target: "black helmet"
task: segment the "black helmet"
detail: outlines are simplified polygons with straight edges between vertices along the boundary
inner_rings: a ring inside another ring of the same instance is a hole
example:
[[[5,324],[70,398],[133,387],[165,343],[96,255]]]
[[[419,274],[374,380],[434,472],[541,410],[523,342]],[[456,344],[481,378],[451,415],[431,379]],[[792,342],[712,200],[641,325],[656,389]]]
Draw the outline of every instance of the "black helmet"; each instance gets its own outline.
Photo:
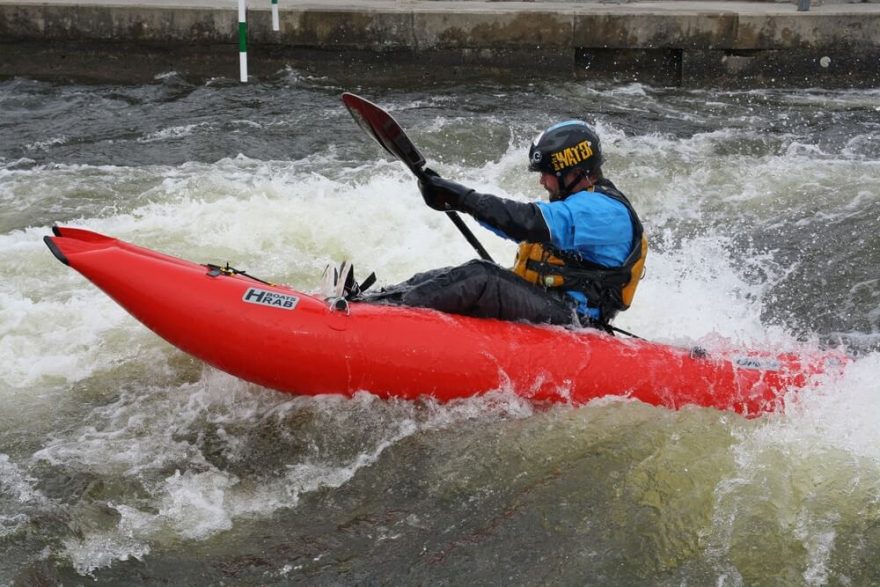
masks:
[[[533,141],[529,153],[529,170],[553,174],[560,178],[568,171],[574,169],[582,169],[585,173],[590,174],[600,167],[603,161],[599,138],[591,126],[581,120],[569,120],[554,125],[543,132]]]

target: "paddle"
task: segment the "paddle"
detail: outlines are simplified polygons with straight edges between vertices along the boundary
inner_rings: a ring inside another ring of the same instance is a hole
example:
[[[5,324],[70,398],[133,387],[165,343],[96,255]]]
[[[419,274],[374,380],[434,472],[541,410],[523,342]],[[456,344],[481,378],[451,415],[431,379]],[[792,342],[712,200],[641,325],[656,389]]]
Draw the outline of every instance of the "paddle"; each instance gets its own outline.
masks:
[[[342,94],[342,101],[357,124],[389,153],[405,164],[420,181],[426,177],[423,168],[426,161],[405,133],[400,125],[385,111],[374,103],[352,93],[346,92]],[[482,259],[495,262],[455,211],[446,211],[448,216],[476,251]],[[639,339],[641,337],[608,324],[604,327],[609,333],[618,332]]]
[[[378,106],[367,100],[354,94],[346,92],[342,96],[342,101],[358,125],[387,151],[405,164],[418,179],[424,180],[426,175],[423,169],[426,161],[407,136],[400,125],[385,111]],[[494,261],[460,217],[455,211],[446,211],[447,215],[483,260]]]

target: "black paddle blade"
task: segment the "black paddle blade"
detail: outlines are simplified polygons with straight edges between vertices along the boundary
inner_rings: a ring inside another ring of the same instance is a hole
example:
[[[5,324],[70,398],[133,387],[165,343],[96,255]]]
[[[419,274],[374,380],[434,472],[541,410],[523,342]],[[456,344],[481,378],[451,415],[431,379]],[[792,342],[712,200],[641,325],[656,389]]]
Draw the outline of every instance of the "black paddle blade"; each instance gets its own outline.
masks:
[[[386,112],[378,106],[367,100],[354,94],[347,92],[342,94],[342,101],[356,122],[365,132],[371,136],[387,151],[405,164],[415,176],[421,179],[425,176],[422,168],[425,164],[425,160],[396,121]],[[450,210],[446,212],[456,226],[483,259],[493,261],[488,253],[461,219],[456,212]]]
[[[358,125],[384,148],[407,166],[417,177],[422,175],[421,169],[425,164],[425,160],[407,136],[399,124],[386,112],[382,108],[363,98],[354,94],[346,92],[342,96],[342,101]]]

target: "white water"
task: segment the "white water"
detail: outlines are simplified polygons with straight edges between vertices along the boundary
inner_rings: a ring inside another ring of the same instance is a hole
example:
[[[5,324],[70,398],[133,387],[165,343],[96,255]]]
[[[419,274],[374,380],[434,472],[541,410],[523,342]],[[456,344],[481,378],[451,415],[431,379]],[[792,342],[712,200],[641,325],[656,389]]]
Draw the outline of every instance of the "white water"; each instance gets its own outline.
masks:
[[[241,382],[198,363],[158,339],[77,274],[55,260],[41,241],[51,227],[40,224],[0,233],[0,421],[5,432],[0,451],[0,538],[13,535],[47,511],[64,510],[80,531],[66,534],[43,555],[67,558],[78,573],[87,574],[182,543],[206,541],[234,531],[236,524],[297,508],[303,495],[344,486],[406,439],[474,420],[490,422],[538,417],[532,407],[504,392],[448,405],[382,402],[366,394],[353,398],[292,398]],[[80,226],[196,261],[229,263],[261,277],[314,290],[324,265],[350,258],[361,278],[375,269],[380,285],[397,282],[420,270],[463,262],[475,255],[450,222],[421,203],[412,178],[399,164],[388,161],[349,165],[330,147],[306,161],[264,161],[238,156],[216,162],[134,168],[61,164],[0,171],[0,198],[16,218],[47,216],[56,205],[63,224]],[[633,199],[655,244],[635,305],[615,324],[649,339],[673,344],[808,351],[819,346],[818,334],[801,341],[787,325],[761,322],[769,291],[790,271],[768,251],[743,252],[732,238],[710,230],[678,231],[670,221],[701,222],[706,207],[742,206],[776,211],[776,194],[845,181],[862,182],[859,198],[880,198],[877,161],[839,160],[805,146],[793,145],[780,157],[713,154],[727,129],[677,142],[673,150],[663,135],[629,136],[608,122],[600,125],[612,178]],[[799,541],[806,560],[798,582],[812,585],[845,582],[847,577],[829,573],[839,526],[876,518],[880,491],[880,351],[859,356],[842,375],[796,394],[785,413],[750,422],[724,413],[713,426],[731,436],[732,470],[706,491],[713,496],[711,526],[698,530],[707,559],[717,561],[717,584],[747,584],[780,551],[770,548],[767,555],[747,554],[747,541],[760,533],[748,524],[760,515],[774,538]],[[514,141],[500,157],[478,166],[438,165],[437,171],[490,192],[526,200],[539,192],[535,178],[522,172],[524,144]],[[109,497],[70,503],[47,495],[31,471],[46,467],[140,487],[136,492],[107,490]],[[334,429],[344,442],[311,439],[292,453],[270,455],[266,471],[250,471],[254,431],[266,428],[289,440],[303,411],[313,420],[309,430]],[[468,222],[496,260],[511,261],[515,247]],[[143,138],[145,142],[168,140],[197,131],[194,126],[171,126]],[[687,410],[676,423],[702,430],[698,410]],[[79,201],[100,187],[111,194],[101,203]],[[594,409],[627,410],[627,402],[600,402]],[[780,220],[780,230],[803,230]],[[564,419],[565,406],[549,413]],[[746,172],[756,181],[740,182]]]

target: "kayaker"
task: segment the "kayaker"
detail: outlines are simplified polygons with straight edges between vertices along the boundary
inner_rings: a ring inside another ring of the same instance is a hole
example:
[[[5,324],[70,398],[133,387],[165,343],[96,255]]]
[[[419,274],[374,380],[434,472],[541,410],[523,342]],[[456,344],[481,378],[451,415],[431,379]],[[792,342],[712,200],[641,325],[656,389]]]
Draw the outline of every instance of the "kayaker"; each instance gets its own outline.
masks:
[[[443,178],[429,169],[419,185],[423,198],[430,207],[442,211],[452,210],[467,213],[498,235],[521,243],[512,271],[485,260],[474,260],[462,265],[420,273],[405,282],[364,297],[371,301],[430,308],[450,313],[506,320],[567,325],[572,323],[606,328],[617,312],[628,308],[643,270],[647,244],[639,218],[626,197],[602,173],[603,158],[599,138],[591,126],[581,120],[568,120],[551,126],[535,139],[529,151],[529,171],[540,173],[540,185],[549,193],[549,202],[525,203],[482,193]]]

